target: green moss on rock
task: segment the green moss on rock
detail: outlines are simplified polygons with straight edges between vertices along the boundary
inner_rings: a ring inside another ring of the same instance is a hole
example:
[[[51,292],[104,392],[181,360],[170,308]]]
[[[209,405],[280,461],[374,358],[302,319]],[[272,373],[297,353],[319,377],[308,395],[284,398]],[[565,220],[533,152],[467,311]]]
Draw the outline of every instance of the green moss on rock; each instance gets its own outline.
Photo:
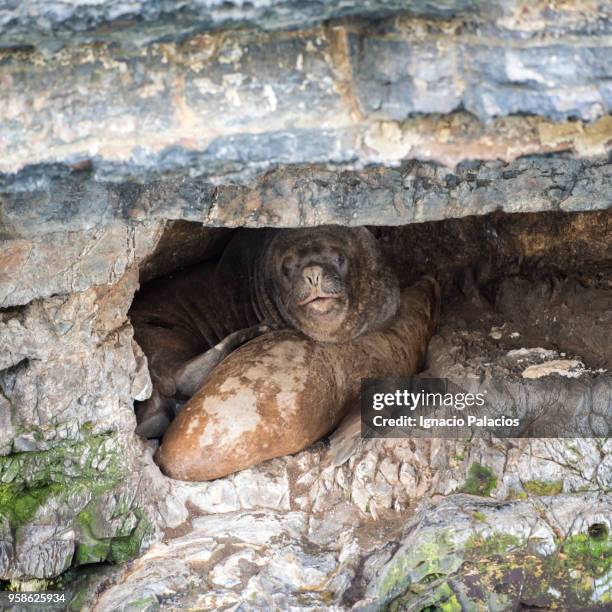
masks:
[[[137,524],[128,535],[105,538],[96,538],[92,529],[96,500],[94,500],[78,515],[77,519],[80,535],[75,560],[75,565],[83,565],[102,562],[124,563],[138,555],[144,538],[152,532],[152,526],[143,511],[137,508],[132,510],[126,508],[126,514],[134,514],[137,518]]]
[[[74,561],[75,565],[84,565],[106,561],[109,555],[110,543],[96,540],[91,541],[80,541],[77,546]]]
[[[576,534],[558,542],[556,552],[547,556],[532,552],[527,541],[522,541],[511,534],[497,533],[487,537],[474,535],[466,542],[462,567],[453,575],[453,583],[461,583],[463,592],[475,609],[515,608],[518,604],[540,608],[569,609],[579,609],[597,604],[608,604],[611,576],[612,545],[606,525],[599,524],[590,528],[589,533]]]
[[[123,609],[127,612],[153,612],[160,609],[160,605],[157,599],[154,595],[151,595],[132,601],[126,603]]]
[[[486,522],[486,515],[483,513],[479,511],[475,511],[471,514],[475,520],[479,522]]]
[[[524,500],[528,498],[528,496],[526,492],[521,490],[518,490],[514,488],[513,488],[508,492],[507,499],[510,500]]]
[[[50,495],[61,491],[61,487],[53,484],[32,489],[21,489],[11,484],[2,484],[0,487],[0,514],[8,518],[10,526],[17,527],[27,523],[33,519],[37,511],[46,501]]]
[[[392,563],[382,584],[379,609],[428,611],[483,610],[491,609],[502,610],[523,607],[549,609],[595,609],[609,604],[612,584],[612,545],[608,525],[597,523],[590,526],[587,532],[573,535],[557,542],[557,549],[553,554],[545,555],[533,551],[528,540],[523,540],[512,534],[499,532],[490,535],[474,534],[460,547],[454,546],[449,538],[438,541],[431,533],[425,534],[426,542],[410,551],[403,551]],[[460,592],[463,609],[460,605],[457,596]]]
[[[79,493],[87,492],[95,496],[111,489],[121,481],[123,473],[120,467],[120,456],[110,449],[111,434],[95,436],[89,436],[81,441],[64,441],[47,450],[15,453],[0,458],[0,514],[7,518],[12,528],[16,528],[33,520],[39,509],[43,505],[52,497],[56,497],[60,502],[77,497]],[[104,463],[104,469],[97,468]]]
[[[468,476],[460,491],[464,493],[488,497],[497,484],[497,479],[493,471],[488,467],[477,462],[471,464],[468,472]]]
[[[586,533],[571,536],[557,543],[556,553],[546,556],[530,552],[526,542],[521,543],[507,534],[497,534],[491,538],[473,538],[466,547],[466,562],[461,569],[462,579],[469,584],[468,592],[470,599],[490,606],[489,595],[496,592],[512,607],[512,603],[541,608],[578,609],[597,603],[606,603],[606,593],[595,594],[596,581],[610,581],[612,546],[608,535],[600,539],[595,539]]]
[[[612,540],[605,525],[601,524],[605,529],[593,535],[586,533],[582,533],[571,536],[559,542],[559,555],[566,567],[577,572],[583,573],[593,578],[600,578],[611,572],[612,566]]]
[[[76,566],[105,562],[122,563],[138,554],[144,537],[151,532],[152,527],[143,512],[130,506],[125,496],[120,495],[110,519],[106,512],[109,496],[123,482],[125,475],[122,453],[118,450],[114,433],[92,435],[86,426],[80,431],[85,437],[78,441],[63,441],[46,450],[15,453],[0,458],[0,515],[8,520],[10,528],[14,531],[31,522],[44,518],[44,506],[49,505],[71,509],[74,513],[73,526],[77,534],[77,543],[74,555],[66,565]],[[102,538],[96,536],[96,524],[107,532],[107,520],[113,520],[112,537]]]
[[[497,532],[489,536],[485,537],[479,534],[474,534],[465,542],[465,550],[469,558],[488,556],[496,554],[503,554],[514,548],[520,547],[522,543],[520,539],[512,534]]]
[[[528,480],[523,483],[523,486],[526,492],[533,495],[542,496],[549,496],[561,494],[563,491],[563,481],[561,480],[550,481],[536,480]]]
[[[407,549],[397,554],[388,569],[379,589],[378,594],[380,601],[389,602],[399,597],[402,600],[429,589],[441,582],[461,565],[462,559],[455,552],[455,544],[450,530],[430,532],[424,540],[415,548]]]
[[[408,610],[418,610],[421,612],[462,612],[462,608],[455,593],[447,582],[443,582],[434,589],[432,593],[427,595],[425,606],[423,601],[415,602],[414,597],[408,594],[398,598],[389,604],[388,608],[389,612],[398,612]]]
[[[113,538],[111,542],[109,560],[116,563],[122,563],[134,558],[139,554],[144,538],[152,533],[153,527],[146,517],[143,512],[137,509],[135,513],[138,517],[138,522],[132,533],[127,536]]]

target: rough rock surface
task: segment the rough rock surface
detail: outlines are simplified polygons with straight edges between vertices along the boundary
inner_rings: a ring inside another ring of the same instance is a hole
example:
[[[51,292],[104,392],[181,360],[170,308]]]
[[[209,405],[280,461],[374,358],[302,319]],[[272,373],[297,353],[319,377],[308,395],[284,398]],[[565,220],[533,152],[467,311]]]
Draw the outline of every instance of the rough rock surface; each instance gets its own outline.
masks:
[[[50,233],[38,239],[21,239],[0,241],[0,308],[26,304],[36,298],[42,298],[57,294],[65,295],[82,291],[97,285],[111,285],[118,282],[127,270],[150,253],[160,236],[162,224],[150,223],[137,226],[118,224],[80,232]]]
[[[114,572],[104,585],[89,583],[87,591],[92,610],[129,609],[129,605],[163,605],[183,608],[304,609],[362,610],[443,608],[504,610],[522,606],[605,609],[612,595],[612,521],[612,447],[609,438],[489,439],[483,436],[464,440],[425,438],[361,439],[359,414],[351,414],[332,437],[292,457],[279,458],[214,482],[198,484],[166,480],[158,508],[168,528],[163,540],[126,568]],[[548,342],[563,347],[572,343],[572,332],[580,317],[551,321],[545,311],[567,301],[567,287],[583,307],[592,309],[593,328],[583,330],[585,362],[609,354],[609,337],[598,333],[597,318],[610,316],[605,301],[593,299],[593,290],[564,281],[559,292],[548,295],[536,281],[529,289],[515,279],[502,283],[498,291],[508,305],[526,295],[530,312],[489,312],[482,304],[463,297],[463,308],[448,302],[440,334],[430,342],[429,368],[424,374],[454,379],[464,387],[471,381],[497,391],[488,373],[504,366],[505,393],[520,399],[538,398],[537,388],[526,394],[514,390],[508,348],[520,346],[552,328],[558,333]],[[596,375],[609,386],[593,392],[592,401],[607,401],[607,419],[612,399],[609,372]],[[512,349],[513,359],[547,358],[555,351]],[[501,331],[481,339],[481,329],[489,330],[493,321]],[[590,384],[590,374],[583,372],[576,388]],[[550,390],[556,390],[554,375],[545,377]],[[530,326],[540,316],[539,329]]]
[[[112,0],[97,2],[78,0],[68,3],[60,1],[28,0],[19,3],[5,0],[0,5],[0,38],[4,46],[39,45],[52,47],[74,41],[116,40],[125,43],[128,36],[130,44],[141,44],[170,37],[183,37],[191,33],[214,29],[251,25],[267,28],[283,28],[302,27],[338,17],[353,15],[371,15],[376,17],[401,11],[436,17],[449,16],[469,10],[480,9],[495,11],[503,7],[503,2],[483,2],[479,0],[438,0],[425,3],[416,0],[369,0],[357,3],[329,0],[324,3],[311,0],[256,0],[247,2],[220,0],[167,2],[156,0],[140,0],[136,1]]]
[[[146,397],[150,385],[144,357],[134,342],[126,314],[138,281],[154,277],[215,253],[225,239],[184,225],[185,220],[218,227],[315,225],[323,223],[398,225],[497,212],[574,211],[574,221],[544,230],[531,217],[516,226],[490,217],[445,227],[430,224],[380,230],[405,278],[446,258],[449,279],[462,261],[464,294],[480,305],[505,269],[508,275],[547,270],[609,273],[609,219],[580,213],[610,208],[612,121],[610,4],[602,1],[452,0],[369,2],[220,2],[0,0],[0,579],[53,578],[69,566],[77,567],[74,607],[107,610],[154,607],[157,601],[198,607],[374,609],[378,606],[480,605],[484,607],[554,606],[568,609],[610,603],[610,442],[584,439],[514,441],[354,440],[355,422],[333,441],[202,486],[164,479],[134,431],[133,399]],[[127,565],[97,568],[99,561],[124,562],[153,540],[157,542],[142,558]],[[472,292],[473,275],[486,284],[485,296]],[[496,591],[500,574],[510,586]]]
[[[143,462],[143,447],[133,432],[136,425],[132,400],[148,396],[151,385],[144,356],[134,342],[132,329],[126,322],[126,313],[139,277],[134,265],[112,285],[33,301],[25,307],[0,310],[0,333],[3,349],[0,359],[0,513],[2,517],[0,536],[0,574],[3,579],[53,578],[70,566],[108,560],[122,561],[137,552],[143,540],[151,537],[157,529],[148,512],[147,470]]]
[[[316,165],[303,168],[282,168],[266,173],[248,186],[215,186],[201,179],[168,179],[144,184],[98,183],[82,172],[63,172],[55,181],[33,180],[12,194],[10,183],[4,195],[0,186],[0,237],[11,239],[0,243],[0,249],[17,250],[15,239],[32,239],[45,234],[64,230],[87,231],[124,222],[133,227],[146,220],[182,219],[219,227],[260,226],[295,227],[331,223],[349,225],[399,225],[495,212],[585,211],[609,208],[612,165],[607,156],[579,160],[561,155],[553,158],[532,156],[513,161],[465,162],[453,169],[429,163],[409,162],[397,168],[376,167],[360,171],[345,171]],[[11,181],[20,182],[19,173]]]
[[[114,248],[88,251],[102,275],[77,276],[87,289],[36,299],[24,306],[1,310],[1,333],[5,350],[0,368],[2,430],[0,466],[3,505],[8,522],[3,522],[2,569],[4,578],[51,577],[67,567],[104,560],[122,560],[137,552],[140,543],[158,539],[165,528],[167,543],[150,555],[157,555],[147,579],[130,568],[110,571],[118,583],[99,594],[99,609],[108,609],[129,590],[144,597],[154,593],[193,604],[199,598],[188,585],[205,570],[218,577],[220,593],[230,602],[246,597],[241,579],[224,577],[224,552],[211,555],[209,566],[194,564],[197,575],[175,571],[170,579],[158,577],[168,571],[160,549],[175,559],[172,546],[192,546],[194,558],[208,561],[208,555],[191,536],[179,539],[201,513],[217,524],[220,534],[237,529],[235,522],[258,520],[264,535],[275,521],[286,542],[298,564],[282,584],[273,582],[277,572],[251,574],[255,590],[267,589],[272,601],[333,602],[341,608],[369,598],[379,572],[390,556],[379,559],[368,573],[358,569],[374,550],[391,550],[410,536],[402,534],[415,508],[458,491],[493,493],[498,501],[539,495],[551,492],[569,494],[576,507],[593,505],[585,492],[594,495],[609,513],[610,448],[599,440],[541,440],[512,442],[403,440],[336,440],[328,450],[324,442],[294,457],[280,459],[209,484],[193,485],[164,479],[134,435],[133,399],[147,396],[149,381],[144,362],[125,317],[137,283],[136,264],[153,277],[166,258],[185,265],[194,252],[178,252],[176,240],[187,230],[185,224],[170,226],[162,237],[161,225],[151,224],[138,239],[123,242],[120,258]],[[382,228],[378,234],[406,282],[424,267],[480,267],[483,282],[493,282],[503,270],[510,274],[557,265],[568,271],[594,270],[609,260],[609,212],[573,213],[450,220],[419,227]],[[575,341],[589,367],[605,366],[610,353],[599,346],[609,338],[597,335],[596,303],[601,310],[601,326],[609,315],[604,295],[583,300],[566,282],[550,293],[545,308],[537,285],[525,288],[516,279],[500,284],[499,312],[490,319],[477,315],[484,325],[500,325],[505,349],[520,348],[527,337],[510,338],[515,329],[498,318],[513,315],[512,291],[525,297],[526,312],[515,313],[527,330],[530,312],[543,313],[545,319],[529,333],[554,334],[555,341]],[[286,559],[273,542],[261,542],[247,556],[249,572],[275,558]],[[326,535],[314,557],[302,527],[289,531],[284,522],[296,520],[301,526],[320,525]],[[335,577],[337,560],[351,568],[329,587],[333,597],[311,586]],[[554,319],[555,310],[574,299],[573,319],[566,328]],[[215,239],[196,232],[201,257],[215,250]],[[593,324],[588,334],[578,335],[576,305],[590,310],[582,325]],[[95,578],[76,594],[91,600],[99,586]],[[292,580],[315,593],[307,597],[285,586]],[[453,260],[442,244],[461,250],[463,259]],[[226,549],[225,535],[205,545]],[[334,519],[345,528],[356,540],[335,530]],[[518,504],[528,524],[534,511]],[[209,605],[221,605],[214,588]],[[244,549],[239,538],[228,551]],[[489,513],[490,502],[473,513]],[[228,564],[243,568],[242,556]],[[599,573],[592,582],[602,592]],[[148,252],[154,255],[144,265],[141,258]],[[108,278],[106,270],[115,270],[117,277]],[[469,529],[478,532],[479,519]],[[52,292],[41,283],[37,290]],[[18,283],[30,282],[23,274]],[[469,282],[462,287],[470,295]]]
[[[610,88],[610,7],[602,2],[531,3],[517,2],[394,2],[388,10],[404,7],[421,16],[400,16],[381,21],[333,22],[300,30],[264,32],[254,29],[200,33],[178,40],[165,36],[147,45],[116,45],[110,35],[89,44],[76,35],[71,45],[54,50],[10,45],[0,52],[0,79],[3,101],[0,107],[0,173],[5,174],[4,189],[17,194],[58,180],[58,174],[77,168],[85,185],[91,172],[96,182],[139,182],[171,175],[206,177],[215,184],[249,180],[276,166],[324,163],[345,166],[398,162],[413,158],[434,160],[452,166],[464,159],[513,159],[520,155],[569,149],[587,156],[609,151],[612,92]],[[112,24],[126,17],[124,40],[130,42],[130,15],[144,11],[134,27],[151,25],[169,15],[188,20],[190,11],[201,14],[234,10],[237,20],[263,11],[263,2],[240,6],[215,3],[166,5],[158,2],[44,3],[32,0],[23,5],[0,6],[0,23],[7,39],[54,28],[47,41],[62,41],[60,25],[70,32],[97,31],[120,33]],[[305,26],[301,17],[322,4],[275,1],[267,14],[291,14]],[[352,12],[351,3],[331,3],[329,11]],[[362,9],[367,13],[381,7],[382,3],[370,2]],[[457,112],[459,120],[437,116]]]
[[[171,607],[216,609],[241,605],[241,609],[380,609],[401,597],[408,609],[454,600],[501,609],[543,600],[566,608],[603,601],[609,596],[610,542],[607,530],[601,541],[591,540],[589,533],[610,528],[610,498],[602,492],[610,485],[610,444],[592,440],[517,441],[513,443],[459,442],[432,440],[370,440],[362,442],[345,464],[333,466],[335,443],[333,437],[330,449],[320,444],[293,457],[278,459],[222,480],[200,485],[168,481],[166,501],[173,506],[174,520],[184,522],[129,566],[116,572],[103,588],[90,586],[89,599],[93,610],[128,610],[130,606],[161,603]],[[543,566],[544,579],[533,582],[527,573]],[[572,563],[556,565],[556,557],[568,550]],[[496,563],[475,577],[472,567]],[[505,591],[492,590],[490,585],[508,583]]]

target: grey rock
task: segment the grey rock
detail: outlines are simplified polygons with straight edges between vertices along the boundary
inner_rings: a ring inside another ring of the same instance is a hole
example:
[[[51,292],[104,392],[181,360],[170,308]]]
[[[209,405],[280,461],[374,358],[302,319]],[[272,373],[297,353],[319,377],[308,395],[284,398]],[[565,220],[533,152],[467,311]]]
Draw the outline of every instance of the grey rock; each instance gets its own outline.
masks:
[[[135,426],[132,395],[134,385],[143,375],[134,352],[131,327],[126,324],[126,312],[137,284],[137,271],[133,267],[108,287],[95,287],[82,292],[36,300],[24,307],[0,311],[0,333],[3,349],[0,365],[0,394],[3,418],[9,422],[3,430],[0,476],[3,492],[0,508],[4,525],[11,525],[1,533],[0,574],[4,579],[48,578],[57,576],[72,565],[105,560],[96,556],[104,548],[118,559],[123,559],[123,545],[134,555],[142,541],[154,534],[156,527],[148,516],[144,499],[150,492],[146,468],[147,456],[133,433]]]
[[[76,41],[114,40],[142,44],[156,40],[179,39],[195,32],[225,28],[251,26],[266,28],[287,28],[306,27],[333,18],[358,15],[379,17],[399,12],[436,17],[446,17],[475,9],[486,8],[488,3],[481,0],[436,0],[425,2],[406,0],[351,2],[334,1],[322,3],[314,1],[276,0],[269,2],[258,0],[248,3],[218,0],[205,0],[197,2],[169,2],[162,0],[140,0],[136,2],[113,0],[97,3],[82,1],[67,3],[56,1],[29,0],[21,3],[5,0],[0,5],[0,36],[4,47],[34,44],[51,47]],[[494,2],[492,7],[497,8],[502,4]]]
[[[559,9],[547,2],[532,12],[521,1],[503,9],[502,3],[425,3],[423,10],[437,15],[436,7],[455,9],[483,8],[472,20],[462,16],[439,21],[416,17],[389,19],[381,23],[349,22],[289,32],[242,30],[196,35],[184,40],[125,47],[108,43],[73,45],[47,54],[36,48],[0,50],[1,105],[0,190],[13,195],[3,202],[10,234],[16,233],[12,217],[25,206],[37,209],[49,229],[66,229],[61,220],[68,210],[89,229],[113,216],[108,207],[130,210],[144,183],[166,178],[200,178],[202,182],[187,181],[179,198],[183,213],[171,218],[205,218],[215,198],[214,186],[250,182],[257,176],[279,166],[319,163],[358,168],[383,160],[387,165],[414,158],[431,159],[447,164],[470,158],[498,159],[533,153],[573,149],[572,120],[587,122],[606,118],[612,109],[609,56],[610,14],[603,2],[592,15],[569,4]],[[525,131],[502,155],[490,141],[470,150],[447,142],[432,148],[432,139],[406,138],[403,147],[394,142],[392,131],[401,132],[416,115],[466,110],[488,125],[494,118],[523,115]],[[42,17],[37,2],[5,19],[8,26],[49,18],[48,26],[72,23],[71,10],[85,20],[88,12],[111,11],[116,2],[81,5],[51,4]],[[529,122],[530,115],[558,122],[568,120],[552,143],[537,142],[541,137]],[[608,152],[609,138],[588,138],[577,152],[582,156]],[[130,4],[130,10],[145,9],[141,23],[147,23],[147,6],[153,18],[167,10],[154,1]],[[372,136],[382,123],[388,123],[382,151],[372,146]],[[557,17],[567,30],[565,36],[547,25]],[[208,4],[192,6],[206,12]],[[86,22],[95,28],[97,16]],[[116,183],[110,195],[106,184]],[[316,5],[305,3],[307,12]]]
[[[25,525],[19,532],[19,536],[15,544],[15,557],[17,561],[17,567],[11,571],[7,571],[8,568],[3,568],[3,574],[41,578],[58,575],[67,569],[71,564],[75,549],[74,533],[70,530],[57,525],[50,525],[46,526],[33,524]]]
[[[116,283],[125,273],[148,253],[161,235],[161,226],[155,223],[133,226],[116,223],[91,230],[61,233],[53,232],[46,234],[42,240],[12,240],[0,241],[0,260],[2,264],[0,271],[0,307],[23,305],[37,298],[44,298],[56,294],[64,294],[83,291],[94,286],[107,286]],[[9,319],[7,325],[14,325],[13,334],[20,328],[18,318]],[[66,332],[71,325],[66,322]]]
[[[521,554],[537,554],[540,558],[534,567],[547,567],[547,559],[563,550],[563,540],[558,540],[559,532],[568,540],[586,535],[591,524],[609,524],[610,499],[591,495],[587,506],[583,505],[584,500],[575,497],[561,496],[543,501],[538,511],[525,502],[494,504],[454,495],[436,505],[424,508],[405,530],[403,542],[393,556],[367,587],[364,598],[353,607],[358,610],[383,610],[394,601],[418,607],[423,604],[453,601],[476,608],[485,605],[487,609],[506,609],[517,602],[544,597],[557,599],[562,606],[573,607],[580,601],[589,601],[589,589],[584,593],[566,583],[569,570],[560,568],[540,581],[520,573],[530,571],[520,568]],[[495,573],[494,584],[506,583],[507,589],[490,591],[488,571]],[[471,579],[461,573],[470,567],[470,557],[481,570]],[[509,563],[494,564],[493,557],[503,553]],[[479,516],[476,525],[473,516]],[[487,570],[486,563],[493,563]]]
[[[446,34],[420,39],[399,31],[374,37],[370,32],[356,32],[349,35],[351,57],[356,94],[364,115],[402,121],[412,113],[449,113],[461,106],[484,120],[519,113],[537,114],[559,120],[575,117],[591,121],[611,111],[612,105],[612,90],[610,86],[610,47],[584,41],[578,46],[562,44],[556,39],[535,41],[527,45],[521,40],[504,39],[500,32],[490,32],[486,43],[477,44],[460,36],[453,39]]]
[[[497,546],[511,556],[520,543],[544,565],[551,556],[610,527],[611,441],[587,438],[515,440],[355,439],[355,415],[328,442],[211,483],[183,483],[164,478],[151,458],[155,449],[134,435],[133,401],[151,393],[145,357],[135,344],[127,313],[138,284],[217,254],[234,226],[399,225],[495,212],[590,211],[609,208],[611,176],[610,8],[601,1],[582,11],[579,3],[462,0],[337,2],[283,1],[167,3],[157,0],[78,2],[0,1],[0,579],[20,581],[55,577],[69,566],[124,561],[150,543],[152,548],[133,562],[86,584],[87,606],[97,610],[167,607],[266,609],[372,609],[392,603],[422,608],[469,596],[459,568],[480,561],[494,565],[486,547]],[[489,238],[452,255],[468,267],[486,252],[502,267],[514,258],[546,258],[574,270],[586,261],[602,262],[610,243],[603,222],[599,232],[587,231],[595,222],[584,216],[547,249],[534,240],[508,250],[516,237],[488,222]],[[604,599],[607,575],[596,570],[580,583],[580,596],[595,604]],[[461,495],[477,463],[491,476],[486,498]],[[483,583],[471,597],[481,606],[516,607],[512,594],[496,595]],[[561,607],[577,606],[572,572],[551,585]],[[406,275],[431,262],[425,247],[413,262],[397,258]],[[452,376],[451,365],[439,359],[437,374]],[[471,233],[450,245],[467,247]],[[406,242],[389,243],[396,256]],[[481,543],[482,557],[474,556],[474,542]],[[380,234],[393,241],[389,227]]]
[[[504,438],[527,437],[573,438],[586,437],[607,438],[612,430],[612,415],[609,410],[612,403],[612,376],[604,370],[592,371],[580,365],[566,375],[543,375],[537,378],[526,378],[522,372],[528,367],[527,359],[516,360],[504,357],[498,360],[484,353],[480,356],[476,351],[463,362],[463,357],[459,359],[452,347],[456,347],[465,334],[462,329],[451,332],[442,329],[442,334],[433,339],[429,348],[430,367],[422,376],[434,378],[445,378],[456,385],[455,389],[465,393],[482,394],[487,400],[479,416],[515,418],[522,424],[520,428],[505,426],[490,429],[496,436]],[[437,429],[437,435],[444,437],[446,432]]]
[[[399,225],[462,216],[487,214],[497,210],[509,212],[530,212],[552,210],[595,210],[609,208],[612,165],[606,156],[580,160],[561,156],[530,156],[508,163],[497,161],[464,163],[452,170],[430,163],[411,162],[396,168],[375,167],[361,171],[334,170],[318,166],[303,168],[285,168],[266,173],[248,186],[214,186],[199,179],[185,179],[158,181],[135,188],[128,199],[125,188],[114,184],[96,184],[100,197],[93,203],[86,198],[80,199],[78,210],[70,205],[70,193],[87,189],[90,179],[77,174],[49,189],[45,186],[15,193],[0,194],[0,233],[11,239],[0,244],[0,256],[10,270],[21,269],[25,274],[0,276],[0,291],[4,291],[4,305],[19,304],[32,298],[72,287],[76,289],[111,280],[132,261],[140,258],[160,236],[161,225],[135,223],[134,219],[152,220],[179,219],[200,222],[208,226],[233,227],[289,226],[337,223],[348,225]],[[18,287],[41,274],[41,264],[58,269],[43,282],[51,286],[45,291],[36,284]],[[61,210],[51,227],[46,221],[48,209]],[[33,240],[60,227],[74,234],[52,234],[40,241]],[[136,242],[126,255],[120,249],[124,240]],[[90,215],[95,210],[98,229],[90,230]],[[194,262],[184,257],[177,265]],[[217,248],[212,241],[210,255]],[[122,253],[118,259],[113,259],[113,253]],[[199,256],[204,257],[208,254],[202,249]]]
[[[134,400],[143,401],[150,397],[153,389],[152,384],[147,365],[147,360],[142,350],[136,342],[132,340],[132,348],[136,363],[136,371],[132,380],[131,395]]]
[[[399,596],[418,598],[410,589],[434,599],[440,582],[432,581],[432,574],[441,582],[449,580],[455,591],[462,582],[461,566],[477,561],[489,562],[487,549],[494,553],[501,545],[512,551],[532,551],[542,564],[559,550],[559,535],[582,538],[593,524],[609,524],[611,504],[609,496],[599,494],[575,493],[525,501],[502,501],[455,494],[435,501],[421,502],[415,516],[386,514],[374,521],[355,510],[346,498],[314,516],[307,512],[255,512],[248,510],[219,515],[214,514],[191,519],[189,532],[153,546],[137,562],[111,580],[90,604],[92,610],[110,610],[151,595],[159,602],[181,607],[217,608],[226,605],[240,605],[249,611],[274,606],[305,609],[381,609]],[[567,577],[560,569],[557,574],[547,575],[551,588],[558,585],[562,591]],[[385,451],[371,446],[368,451],[381,459]],[[295,468],[295,459],[280,460]],[[561,596],[572,602],[570,593],[563,592]],[[512,575],[510,566],[499,568]],[[587,598],[592,591],[587,588],[584,592]]]
[[[558,120],[570,117],[579,117],[587,120],[596,118],[610,111],[612,100],[612,87],[610,83],[610,49],[588,44],[575,48],[554,42],[548,44],[503,50],[494,50],[484,45],[471,47],[467,50],[470,76],[463,99],[465,108],[482,117],[528,112],[541,114]],[[585,80],[587,74],[593,75]]]
[[[440,45],[438,41],[427,42],[380,38],[357,32],[348,36],[357,97],[362,113],[388,119],[403,120],[411,113],[450,113],[462,103],[463,88],[459,81],[461,77],[458,67],[463,61],[458,55],[462,53],[461,47],[453,45]]]

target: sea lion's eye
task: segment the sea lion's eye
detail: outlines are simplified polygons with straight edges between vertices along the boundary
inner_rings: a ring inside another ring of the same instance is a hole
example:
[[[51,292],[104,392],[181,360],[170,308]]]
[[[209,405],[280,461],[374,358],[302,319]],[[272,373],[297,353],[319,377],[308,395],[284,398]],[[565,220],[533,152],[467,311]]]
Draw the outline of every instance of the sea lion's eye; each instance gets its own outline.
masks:
[[[339,268],[342,268],[346,262],[346,257],[342,254],[338,254],[334,259],[334,260],[336,264]]]

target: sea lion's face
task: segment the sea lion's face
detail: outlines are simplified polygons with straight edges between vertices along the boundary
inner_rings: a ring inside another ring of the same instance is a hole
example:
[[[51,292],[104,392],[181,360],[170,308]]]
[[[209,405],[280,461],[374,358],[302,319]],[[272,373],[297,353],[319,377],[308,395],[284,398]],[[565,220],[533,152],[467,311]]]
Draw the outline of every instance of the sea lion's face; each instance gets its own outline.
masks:
[[[368,331],[379,329],[397,310],[399,292],[396,279],[383,262],[375,239],[366,228],[346,228],[334,226],[325,226],[317,228],[284,230],[271,242],[269,263],[273,269],[272,279],[276,304],[286,322],[315,340],[336,342],[350,340]]]
[[[278,258],[278,269],[276,273],[280,281],[281,298],[294,320],[300,325],[318,323],[329,331],[339,326],[346,314],[349,302],[347,277],[349,273],[350,263],[346,245],[337,240],[331,241],[314,237],[308,240],[299,241],[287,249],[283,256]]]

